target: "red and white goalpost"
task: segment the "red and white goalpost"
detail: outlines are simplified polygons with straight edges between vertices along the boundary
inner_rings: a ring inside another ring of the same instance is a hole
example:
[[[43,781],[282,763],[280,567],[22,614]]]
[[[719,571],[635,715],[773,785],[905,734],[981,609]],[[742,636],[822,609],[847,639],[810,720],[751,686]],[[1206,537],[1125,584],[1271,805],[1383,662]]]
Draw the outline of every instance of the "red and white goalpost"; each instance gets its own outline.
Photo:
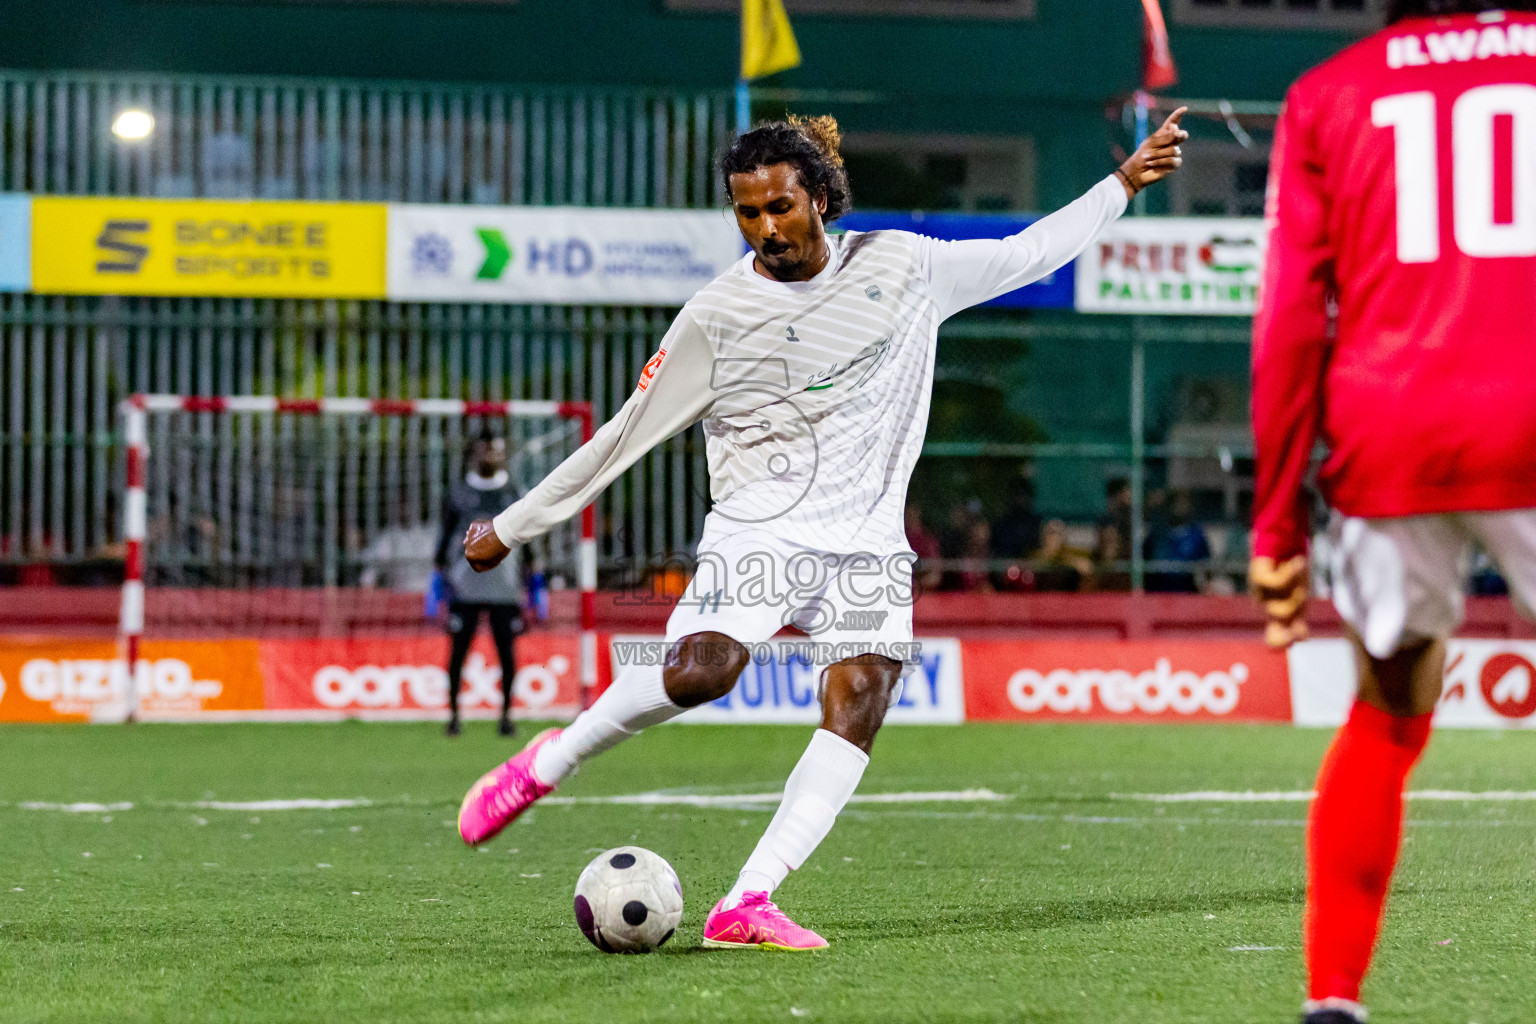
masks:
[[[126,567],[119,630],[126,666],[126,715],[138,716],[142,694],[153,690],[143,655],[145,636],[206,643],[322,636],[391,635],[403,629],[437,636],[424,624],[419,579],[412,594],[400,581],[421,569],[422,545],[436,527],[435,503],[462,468],[460,449],[481,423],[498,422],[513,454],[512,478],[526,490],[593,434],[592,408],[587,402],[415,400],[348,398],[292,399],[256,395],[217,397],[141,393],[121,402],[126,449],[126,482],[122,515]],[[579,533],[566,526],[529,547],[534,561],[558,584],[572,576],[579,594],[578,705],[586,707],[597,681],[595,512],[589,505],[580,516]],[[364,701],[382,709],[379,686],[416,694],[442,684],[440,676],[423,680],[407,676],[361,682]],[[191,668],[184,684],[173,679],[161,689],[176,697],[193,686]]]

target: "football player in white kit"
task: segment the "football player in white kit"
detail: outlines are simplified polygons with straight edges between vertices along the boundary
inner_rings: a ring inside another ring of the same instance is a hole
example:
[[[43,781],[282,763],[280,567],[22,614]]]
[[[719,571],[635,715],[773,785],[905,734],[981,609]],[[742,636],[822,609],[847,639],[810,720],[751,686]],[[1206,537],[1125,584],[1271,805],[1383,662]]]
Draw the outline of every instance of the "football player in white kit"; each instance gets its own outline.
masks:
[[[816,669],[823,721],[786,784],[781,805],[733,886],[706,920],[704,945],[802,950],[826,946],[821,936],[794,923],[770,901],[775,888],[820,844],[861,779],[877,731],[917,655],[912,634],[912,559],[902,526],[907,486],[926,431],[938,325],[953,314],[1041,279],[1083,252],[1137,192],[1171,173],[1181,164],[1181,108],[1114,173],[1072,204],[1004,240],[941,241],[898,230],[826,235],[825,226],[851,208],[836,124],[828,117],[763,124],[738,138],[721,163],[737,222],[751,252],[686,303],[619,413],[528,494],[491,520],[474,523],[464,541],[468,560],[481,570],[578,512],[651,447],[702,419],[713,503],[698,548],[698,568],[668,622],[666,656],[618,667],[612,685],[566,729],[545,732],[514,758],[483,776],[465,797],[458,822],[466,843],[484,843],[591,757],[642,730],[729,693],[756,647],[790,624],[802,629]]]

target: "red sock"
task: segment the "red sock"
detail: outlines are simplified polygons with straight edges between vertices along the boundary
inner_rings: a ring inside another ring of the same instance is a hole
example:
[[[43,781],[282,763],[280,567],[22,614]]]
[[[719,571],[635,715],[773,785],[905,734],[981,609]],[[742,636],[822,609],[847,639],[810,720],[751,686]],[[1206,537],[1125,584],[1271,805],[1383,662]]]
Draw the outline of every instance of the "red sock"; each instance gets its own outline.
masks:
[[[1308,879],[1305,932],[1311,999],[1340,998],[1356,1001],[1378,935],[1384,906],[1401,839],[1405,781],[1430,736],[1431,714],[1398,718],[1358,701],[1322,763],[1308,828]]]

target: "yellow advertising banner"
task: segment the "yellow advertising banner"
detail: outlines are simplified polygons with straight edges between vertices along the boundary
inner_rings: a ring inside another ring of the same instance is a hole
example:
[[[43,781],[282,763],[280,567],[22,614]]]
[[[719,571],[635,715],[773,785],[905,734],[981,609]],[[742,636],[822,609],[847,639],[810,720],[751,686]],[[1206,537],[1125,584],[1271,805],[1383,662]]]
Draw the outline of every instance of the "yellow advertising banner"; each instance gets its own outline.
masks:
[[[385,297],[386,208],[384,204],[50,197],[36,197],[32,201],[32,290],[38,293],[250,297],[342,298],[376,299]]]

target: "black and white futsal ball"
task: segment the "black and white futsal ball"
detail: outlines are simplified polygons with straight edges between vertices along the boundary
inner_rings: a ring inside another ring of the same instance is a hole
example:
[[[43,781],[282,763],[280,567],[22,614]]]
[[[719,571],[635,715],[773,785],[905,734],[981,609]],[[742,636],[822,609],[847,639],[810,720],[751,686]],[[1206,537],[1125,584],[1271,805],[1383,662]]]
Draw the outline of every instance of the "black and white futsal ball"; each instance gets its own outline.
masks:
[[[683,907],[682,889],[676,873],[664,858],[642,847],[626,846],[606,851],[594,859],[579,875],[575,892],[575,918],[584,935],[599,949],[608,953],[646,953],[655,950],[671,938],[681,918]]]

